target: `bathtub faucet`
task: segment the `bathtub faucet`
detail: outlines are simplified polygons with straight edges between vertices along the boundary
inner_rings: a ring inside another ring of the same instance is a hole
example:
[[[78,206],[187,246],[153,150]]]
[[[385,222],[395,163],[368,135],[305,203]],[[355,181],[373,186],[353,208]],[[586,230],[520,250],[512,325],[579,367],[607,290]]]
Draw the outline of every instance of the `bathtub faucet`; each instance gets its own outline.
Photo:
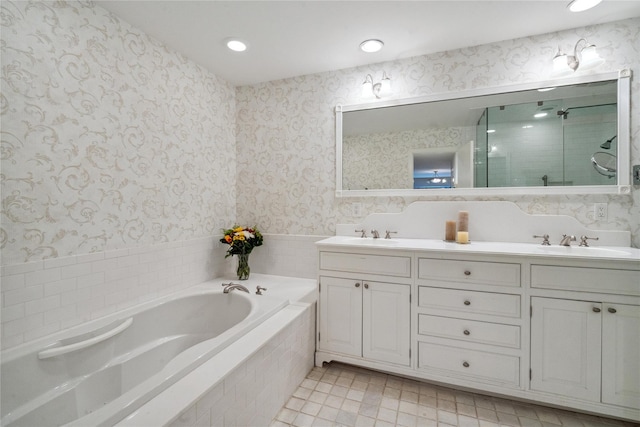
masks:
[[[233,290],[240,290],[244,292],[249,293],[249,290],[244,286],[240,284],[235,284],[231,282],[230,283],[224,284],[222,285],[224,286],[223,293],[228,293]]]

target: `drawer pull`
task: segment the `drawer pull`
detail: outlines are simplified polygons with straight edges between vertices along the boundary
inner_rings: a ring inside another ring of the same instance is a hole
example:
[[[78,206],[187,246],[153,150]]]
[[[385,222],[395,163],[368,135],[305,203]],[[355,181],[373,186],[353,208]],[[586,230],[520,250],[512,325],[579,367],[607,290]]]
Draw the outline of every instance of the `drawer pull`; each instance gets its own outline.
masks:
[[[464,366],[462,367],[468,368],[470,366],[468,362],[464,361],[462,365]]]
[[[465,270],[464,273],[464,275],[469,276],[471,275],[471,272],[469,270]]]
[[[464,335],[468,335],[466,336],[470,335],[470,331],[469,330],[465,330],[463,331]]]
[[[366,282],[364,285],[365,290],[366,289],[370,288],[369,287],[369,286]]]
[[[357,288],[360,287],[360,283],[355,283],[355,287]]]
[[[613,314],[617,312],[617,310],[615,308],[611,307],[609,307],[608,310],[608,312]]]
[[[468,300],[465,300],[464,303],[464,305],[468,306],[472,303]]]
[[[593,312],[597,313],[601,312],[601,309],[597,307],[593,307],[592,310]]]

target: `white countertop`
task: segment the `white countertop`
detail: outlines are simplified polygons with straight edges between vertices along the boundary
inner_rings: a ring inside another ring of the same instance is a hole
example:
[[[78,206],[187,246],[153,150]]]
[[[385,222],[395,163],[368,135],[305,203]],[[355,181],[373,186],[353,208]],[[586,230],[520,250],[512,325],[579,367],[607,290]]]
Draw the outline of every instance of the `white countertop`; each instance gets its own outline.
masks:
[[[632,261],[640,262],[640,249],[628,247],[601,246],[579,247],[577,242],[572,242],[572,246],[568,247],[556,245],[544,246],[540,244],[499,242],[472,242],[468,244],[458,244],[454,242],[447,242],[442,240],[424,239],[410,239],[402,238],[384,239],[362,238],[351,236],[335,236],[316,242],[316,246],[325,247],[340,247],[358,249],[369,249],[373,248],[391,250],[432,251],[455,253],[471,253],[509,255],[556,257],[562,257],[584,259],[615,260]]]

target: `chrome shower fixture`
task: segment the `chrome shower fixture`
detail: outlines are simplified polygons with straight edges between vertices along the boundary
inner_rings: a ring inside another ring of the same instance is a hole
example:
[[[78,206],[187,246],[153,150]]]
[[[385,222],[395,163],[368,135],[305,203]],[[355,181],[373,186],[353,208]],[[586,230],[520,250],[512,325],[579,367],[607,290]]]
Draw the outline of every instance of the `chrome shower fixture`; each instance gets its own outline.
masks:
[[[607,140],[602,145],[601,143],[600,148],[605,149],[609,149],[611,148],[611,144],[613,140],[617,137],[617,135],[613,135],[615,136]]]
[[[563,110],[558,110],[557,113],[558,116],[562,116],[563,119],[567,119],[569,112],[569,108],[567,108]]]

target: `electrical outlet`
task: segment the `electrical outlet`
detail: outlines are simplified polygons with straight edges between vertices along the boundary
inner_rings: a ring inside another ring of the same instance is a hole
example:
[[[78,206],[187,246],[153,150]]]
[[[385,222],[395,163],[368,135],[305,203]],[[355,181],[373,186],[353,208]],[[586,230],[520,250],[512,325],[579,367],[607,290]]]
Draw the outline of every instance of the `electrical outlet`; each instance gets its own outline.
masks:
[[[353,203],[352,206],[352,216],[356,217],[360,217],[362,214],[362,204],[360,203]]]
[[[607,203],[595,203],[594,206],[594,217],[595,219],[600,221],[605,220],[607,219],[608,207]]]

